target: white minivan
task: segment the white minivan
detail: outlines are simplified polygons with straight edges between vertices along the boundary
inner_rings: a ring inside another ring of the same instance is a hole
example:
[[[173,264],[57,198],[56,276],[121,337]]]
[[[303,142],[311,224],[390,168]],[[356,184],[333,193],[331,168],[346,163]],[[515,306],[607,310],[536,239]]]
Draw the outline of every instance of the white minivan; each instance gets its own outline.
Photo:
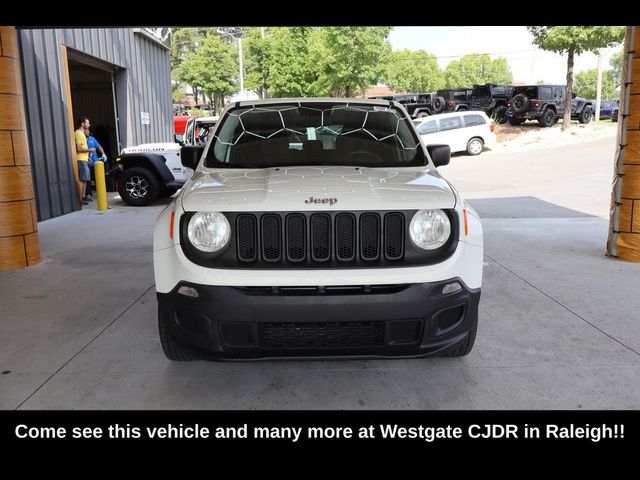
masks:
[[[463,111],[441,114],[415,120],[417,130],[426,145],[435,144],[445,144],[450,146],[452,152],[466,151],[470,155],[479,155],[485,147],[492,148],[496,143],[496,136],[494,132],[494,126],[486,114],[481,111]]]

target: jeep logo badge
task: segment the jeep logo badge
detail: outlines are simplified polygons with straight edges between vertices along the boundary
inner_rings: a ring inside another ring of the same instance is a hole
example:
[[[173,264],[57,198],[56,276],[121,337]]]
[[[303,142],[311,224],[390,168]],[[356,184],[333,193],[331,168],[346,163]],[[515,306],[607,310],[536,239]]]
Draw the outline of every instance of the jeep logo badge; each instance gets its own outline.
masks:
[[[305,200],[305,204],[328,204],[333,205],[337,203],[338,199],[336,198],[315,198],[312,196],[308,198],[310,199]]]

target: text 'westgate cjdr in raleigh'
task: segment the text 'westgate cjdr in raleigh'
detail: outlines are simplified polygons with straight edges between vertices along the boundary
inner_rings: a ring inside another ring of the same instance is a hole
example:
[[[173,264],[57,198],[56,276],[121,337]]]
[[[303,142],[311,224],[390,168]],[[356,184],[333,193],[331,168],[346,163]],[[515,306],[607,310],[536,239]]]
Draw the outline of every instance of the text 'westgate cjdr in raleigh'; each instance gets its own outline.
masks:
[[[511,424],[478,424],[462,427],[448,425],[435,427],[425,426],[402,426],[395,424],[383,424],[354,427],[332,426],[309,426],[305,427],[287,426],[268,427],[243,425],[234,427],[213,427],[199,425],[169,424],[165,426],[141,427],[128,424],[114,424],[107,427],[38,427],[21,424],[15,427],[15,436],[19,439],[141,439],[159,440],[190,439],[217,439],[286,440],[294,443],[303,440],[352,440],[382,439],[387,440],[422,440],[428,442],[450,439],[584,439],[596,442],[607,439],[624,439],[624,425],[619,424],[611,425],[602,424],[598,425],[563,425],[549,424],[542,426],[535,426]]]

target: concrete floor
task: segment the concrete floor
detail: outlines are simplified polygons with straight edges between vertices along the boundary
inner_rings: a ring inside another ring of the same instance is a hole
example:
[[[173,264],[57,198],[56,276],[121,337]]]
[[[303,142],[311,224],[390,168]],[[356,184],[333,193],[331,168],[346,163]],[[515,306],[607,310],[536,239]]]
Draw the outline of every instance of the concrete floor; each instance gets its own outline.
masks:
[[[614,141],[607,140],[561,149],[515,154],[484,154],[479,157],[455,157],[442,171],[481,212],[485,231],[486,261],[478,337],[473,352],[465,358],[374,361],[300,361],[257,363],[174,363],[165,359],[158,341],[151,250],[152,225],[163,204],[142,208],[127,207],[116,199],[111,210],[102,214],[91,208],[39,224],[44,263],[25,270],[0,273],[0,408],[7,409],[319,409],[579,409],[640,408],[640,312],[637,289],[640,280],[640,266],[604,257],[610,179]],[[559,178],[574,180],[564,188],[555,182],[556,171]]]

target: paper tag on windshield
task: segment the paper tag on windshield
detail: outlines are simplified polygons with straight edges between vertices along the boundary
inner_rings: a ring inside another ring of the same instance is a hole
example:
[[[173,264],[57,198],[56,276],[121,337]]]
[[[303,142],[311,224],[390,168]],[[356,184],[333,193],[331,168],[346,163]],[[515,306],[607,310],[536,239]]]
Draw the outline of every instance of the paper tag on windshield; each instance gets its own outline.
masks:
[[[314,127],[307,127],[307,140],[312,141],[312,140],[316,140],[316,131]]]

